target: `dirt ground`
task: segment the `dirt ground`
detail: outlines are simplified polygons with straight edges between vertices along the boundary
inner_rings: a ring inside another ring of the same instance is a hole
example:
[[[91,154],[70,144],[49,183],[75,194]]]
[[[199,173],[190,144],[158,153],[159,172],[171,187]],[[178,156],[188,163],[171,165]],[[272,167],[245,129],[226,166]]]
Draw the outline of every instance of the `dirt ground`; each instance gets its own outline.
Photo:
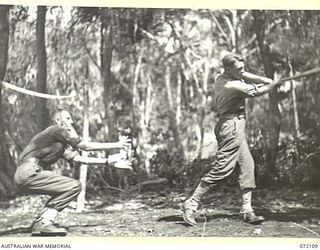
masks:
[[[94,197],[87,201],[86,210],[80,213],[75,212],[74,203],[59,214],[57,221],[60,225],[68,229],[68,237],[91,237],[95,236],[114,237],[138,236],[143,237],[270,237],[285,238],[320,238],[320,199],[318,191],[286,190],[257,190],[254,197],[253,205],[257,214],[264,216],[267,220],[259,225],[251,225],[244,223],[239,215],[239,210],[241,202],[240,192],[232,188],[224,188],[207,196],[197,216],[198,225],[194,227],[187,226],[183,221],[179,205],[186,199],[187,193],[169,191],[122,194],[115,194],[102,197]],[[2,215],[0,219],[0,236],[9,237],[23,237],[30,236],[31,230],[30,226],[38,211],[43,205],[47,196],[22,196],[8,202],[1,202],[0,211]]]

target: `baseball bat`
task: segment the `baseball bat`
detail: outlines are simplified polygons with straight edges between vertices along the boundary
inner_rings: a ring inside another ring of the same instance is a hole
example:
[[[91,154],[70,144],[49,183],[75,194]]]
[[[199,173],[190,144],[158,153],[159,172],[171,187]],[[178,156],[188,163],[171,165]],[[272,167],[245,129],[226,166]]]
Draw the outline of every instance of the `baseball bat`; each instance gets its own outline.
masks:
[[[292,80],[303,77],[315,74],[320,73],[320,68],[317,68],[303,72],[299,74],[297,74],[293,76],[287,77],[285,77],[279,80],[282,82],[283,82],[287,81]]]

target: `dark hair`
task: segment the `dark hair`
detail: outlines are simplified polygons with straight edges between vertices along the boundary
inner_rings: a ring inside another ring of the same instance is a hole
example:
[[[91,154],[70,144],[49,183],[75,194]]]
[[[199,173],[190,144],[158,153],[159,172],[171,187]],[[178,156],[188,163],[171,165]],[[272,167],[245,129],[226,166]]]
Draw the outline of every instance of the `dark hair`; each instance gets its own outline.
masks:
[[[244,62],[244,60],[242,56],[238,54],[235,54],[231,53],[227,55],[222,59],[223,68],[224,67],[226,69],[232,68],[235,64],[237,62]]]

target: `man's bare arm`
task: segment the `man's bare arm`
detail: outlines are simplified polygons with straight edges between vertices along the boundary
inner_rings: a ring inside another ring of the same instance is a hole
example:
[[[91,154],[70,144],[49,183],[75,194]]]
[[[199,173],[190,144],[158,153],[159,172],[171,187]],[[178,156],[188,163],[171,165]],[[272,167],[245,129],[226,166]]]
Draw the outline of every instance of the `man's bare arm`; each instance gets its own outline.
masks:
[[[79,155],[77,155],[71,160],[77,163],[88,164],[95,164],[93,165],[98,164],[96,165],[101,164],[106,164],[108,160],[107,158],[100,158],[92,157],[82,156],[78,154]]]
[[[269,92],[275,87],[281,84],[282,83],[281,78],[281,76],[277,74],[275,74],[274,80],[269,84],[265,85],[261,84],[255,84],[257,91],[257,92],[256,96],[260,96],[265,94]]]
[[[108,156],[108,158],[104,158],[88,157],[79,155],[79,154],[72,158],[72,161],[79,163],[93,165],[103,165],[107,164],[108,166],[112,166],[116,168],[127,169],[132,169],[132,163],[126,159],[124,158],[123,154],[119,153],[117,154],[113,154]]]
[[[119,149],[128,147],[130,145],[131,139],[130,139],[126,137],[121,137],[119,141],[117,142],[109,142],[105,143],[95,142],[90,142],[82,141],[75,146],[78,148],[87,151],[102,150],[115,149]]]
[[[273,80],[269,78],[261,76],[256,75],[248,72],[244,72],[242,75],[242,79],[246,82],[248,82],[256,84],[261,84],[265,85],[268,84],[272,84]]]
[[[103,150],[118,148],[122,148],[121,144],[118,142],[103,143],[97,142],[90,142],[82,141],[75,146],[78,148],[86,151]]]

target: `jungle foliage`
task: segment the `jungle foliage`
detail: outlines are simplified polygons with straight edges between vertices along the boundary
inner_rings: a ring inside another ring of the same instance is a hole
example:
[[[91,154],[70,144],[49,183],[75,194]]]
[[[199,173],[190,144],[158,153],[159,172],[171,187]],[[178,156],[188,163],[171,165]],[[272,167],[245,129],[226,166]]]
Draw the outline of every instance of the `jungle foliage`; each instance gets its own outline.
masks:
[[[237,52],[245,56],[247,71],[272,77],[275,71],[287,76],[318,67],[320,63],[320,11],[283,10],[273,11],[233,10],[150,9],[74,7],[49,6],[38,8],[27,6],[9,6],[1,5],[0,12],[0,79],[24,88],[57,95],[77,94],[75,98],[60,101],[50,100],[40,104],[37,98],[11,91],[1,87],[0,124],[0,198],[15,196],[12,180],[18,155],[35,133],[48,122],[51,114],[61,105],[70,110],[74,118],[77,131],[82,134],[84,111],[89,113],[89,135],[92,141],[114,141],[123,133],[133,138],[133,173],[121,173],[99,166],[89,168],[87,184],[88,193],[102,192],[107,185],[118,188],[123,179],[128,179],[128,185],[133,186],[148,179],[166,178],[170,187],[181,187],[194,185],[209,168],[214,156],[216,145],[213,130],[217,118],[213,101],[214,78],[221,70],[220,60],[227,51]],[[320,78],[318,74],[288,82],[268,95],[247,101],[247,136],[256,164],[257,184],[265,186],[272,184],[316,188],[320,188],[320,150]],[[60,161],[54,168],[67,175],[78,177],[77,167]],[[87,108],[83,99],[88,89],[89,101]],[[228,182],[235,184],[232,178]]]

